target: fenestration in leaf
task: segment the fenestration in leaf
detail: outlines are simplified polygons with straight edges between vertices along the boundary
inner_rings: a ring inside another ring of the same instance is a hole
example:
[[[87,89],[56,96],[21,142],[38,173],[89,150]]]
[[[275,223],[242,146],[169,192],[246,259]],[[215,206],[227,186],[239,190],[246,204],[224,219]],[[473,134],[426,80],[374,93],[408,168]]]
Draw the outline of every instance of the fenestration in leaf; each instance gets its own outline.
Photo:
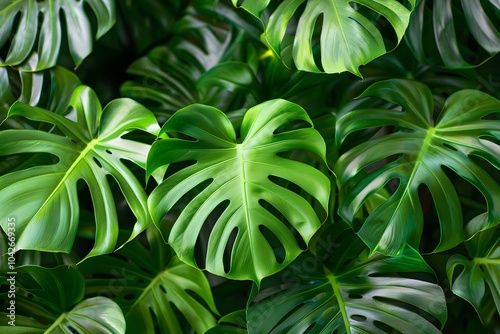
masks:
[[[147,195],[142,185],[121,160],[126,159],[144,168],[150,146],[121,137],[134,130],[141,130],[157,135],[159,127],[153,114],[141,105],[129,99],[118,99],[109,103],[103,110],[93,90],[84,86],[79,86],[75,91],[70,104],[76,111],[76,122],[46,110],[17,102],[9,110],[9,117],[22,116],[31,120],[55,125],[64,135],[36,130],[16,129],[0,131],[0,156],[24,153],[48,153],[58,158],[56,163],[37,166],[16,171],[0,176],[0,223],[4,231],[8,231],[8,218],[12,217],[15,221],[17,249],[30,249],[57,252],[69,252],[73,245],[79,222],[79,207],[77,185],[78,180],[84,180],[88,186],[92,199],[96,221],[95,244],[88,256],[92,256],[112,252],[116,246],[118,231],[118,224],[115,202],[107,177],[109,175],[115,179],[137,220],[131,238],[137,235],[152,223],[147,208]]]
[[[249,279],[258,283],[261,279],[286,267],[302,250],[287,225],[263,207],[262,201],[267,202],[279,211],[297,232],[306,244],[321,224],[317,214],[308,201],[298,194],[269,180],[271,176],[293,182],[317,200],[326,212],[330,190],[330,182],[323,173],[304,163],[279,157],[278,153],[294,150],[304,150],[312,152],[324,160],[325,154],[325,144],[319,133],[311,127],[300,128],[278,133],[273,133],[282,125],[296,121],[303,121],[313,125],[307,114],[299,105],[279,99],[265,102],[249,109],[245,115],[241,127],[241,143],[238,143],[234,129],[227,117],[218,109],[208,106],[196,104],[182,109],[175,113],[162,128],[161,133],[176,132],[194,138],[194,140],[171,138],[160,140],[153,144],[147,163],[148,176],[160,166],[183,161],[196,161],[196,163],[180,170],[169,177],[154,190],[149,198],[149,208],[156,225],[188,191],[206,181],[210,182],[197,196],[192,196],[175,223],[168,238],[171,245],[181,259],[190,265],[197,266],[195,259],[195,246],[201,230],[207,218],[215,208],[225,202],[227,206],[216,220],[209,236],[206,259],[206,269],[215,274],[241,280]],[[284,261],[278,261],[270,244],[263,233],[261,227],[267,228],[279,241],[285,249]],[[225,250],[230,252],[230,269],[225,271],[223,260]],[[232,233],[237,233],[232,249],[226,249]]]
[[[0,0],[0,48],[4,46],[15,29],[9,51],[4,62],[5,65],[17,66],[21,65],[28,70],[39,70],[52,67],[56,64],[62,41],[62,24],[60,15],[64,16],[69,48],[74,63],[78,66],[92,51],[94,37],[92,33],[91,22],[86,13],[85,6],[89,5],[97,20],[97,30],[94,34],[96,40],[104,35],[115,23],[115,0],[31,0]],[[20,19],[16,27],[14,24],[19,13]],[[35,60],[35,64],[28,64],[28,60]]]
[[[313,72],[337,73],[348,71],[360,77],[359,66],[366,64],[372,60],[387,53],[383,35],[373,18],[383,16],[393,28],[396,35],[396,43],[400,42],[410,21],[410,14],[415,6],[416,0],[408,0],[409,8],[396,0],[286,0],[279,2],[273,1],[277,6],[266,21],[263,37],[275,54],[284,59],[292,59],[298,70]],[[258,18],[266,7],[272,2],[268,0],[247,0],[239,1],[233,0],[233,4],[240,5]],[[315,59],[314,51],[315,47],[319,47],[320,59]],[[300,17],[297,23],[294,17],[298,13]],[[321,20],[321,26],[317,23]]]
[[[388,257],[378,253],[370,257],[369,251],[360,239],[349,229],[343,233],[339,233],[339,225],[331,225],[334,233],[321,231],[322,244],[328,247],[321,249],[321,254],[304,253],[282,272],[263,281],[263,287],[254,304],[249,307],[247,315],[249,333],[291,334],[302,333],[370,334],[375,333],[413,333],[440,334],[439,328],[445,324],[447,316],[445,296],[440,286],[432,281],[433,271],[413,248],[407,247],[397,256]],[[338,232],[338,238],[333,235]]]
[[[376,83],[366,90],[360,97],[374,96],[402,107],[402,111],[387,109],[361,109],[350,112],[338,121],[336,137],[339,146],[347,136],[360,130],[388,126],[394,127],[396,131],[364,142],[349,150],[340,157],[335,167],[340,194],[339,214],[352,225],[366,200],[393,180],[398,180],[399,184],[390,198],[368,215],[359,230],[359,235],[372,250],[395,255],[407,244],[419,249],[424,221],[418,190],[422,184],[427,186],[435,204],[439,222],[440,240],[434,251],[438,252],[452,248],[464,240],[464,230],[461,204],[455,186],[442,168],[447,167],[479,190],[484,197],[487,207],[487,216],[484,230],[500,224],[500,186],[490,174],[471,158],[476,157],[500,169],[500,147],[494,140],[500,140],[500,121],[483,118],[494,113],[500,113],[500,101],[485,93],[474,90],[461,90],[448,97],[436,121],[433,120],[434,101],[430,89],[421,83],[415,81],[394,79]],[[365,168],[379,162],[383,164],[366,173]]]

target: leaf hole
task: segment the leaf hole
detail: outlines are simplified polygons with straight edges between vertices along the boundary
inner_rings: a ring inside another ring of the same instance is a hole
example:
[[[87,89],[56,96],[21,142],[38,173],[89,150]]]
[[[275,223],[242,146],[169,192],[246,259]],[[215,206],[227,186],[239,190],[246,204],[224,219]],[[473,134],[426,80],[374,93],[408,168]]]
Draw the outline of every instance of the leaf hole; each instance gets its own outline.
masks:
[[[280,319],[276,324],[273,329],[275,329],[279,328],[281,324],[285,322],[286,320],[296,318],[296,319],[300,319],[301,317],[299,316],[301,312],[299,312],[304,306],[306,304],[302,303],[300,304],[299,304],[293,308],[282,317]],[[272,306],[269,308],[272,309]]]
[[[266,239],[273,250],[275,257],[277,263],[281,264],[284,262],[286,255],[286,251],[283,245],[280,241],[278,237],[268,228],[264,225],[260,225],[259,230],[264,237]]]
[[[381,330],[385,333],[390,334],[403,334],[385,323],[376,320],[373,322],[375,326],[376,327]]]
[[[197,265],[200,269],[204,269],[206,266],[206,260],[208,244],[213,229],[217,221],[230,204],[230,200],[224,200],[217,205],[208,215],[203,224],[198,237],[196,241],[195,248],[195,260]]]
[[[352,315],[351,314],[350,318],[355,321],[361,322],[365,322],[367,319],[367,317],[363,315],[359,315],[356,314]]]
[[[75,326],[70,325],[67,326],[67,327],[72,334],[78,334],[81,332],[74,327]]]
[[[417,307],[411,304],[402,301],[380,296],[374,296],[373,299],[377,301],[381,302],[389,306],[391,306],[405,309],[411,312],[416,316],[419,316],[425,319],[434,325],[440,327],[439,320],[424,310]]]
[[[315,327],[317,323],[316,321],[312,323],[304,332],[304,333],[308,333],[312,332]]]
[[[112,151],[111,151],[108,149],[106,149],[105,152],[111,155],[113,154]]]
[[[262,207],[268,211],[275,217],[285,225],[292,234],[299,247],[303,250],[307,249],[307,246],[305,242],[300,234],[297,230],[283,214],[275,207],[270,203],[260,198],[259,203]]]
[[[127,293],[129,294],[126,294],[123,298],[128,301],[133,300],[134,300],[136,296],[134,295],[136,294],[131,293]]]
[[[167,291],[163,285],[159,285],[160,289],[162,292],[162,293],[166,295],[167,293]]]
[[[354,299],[363,299],[363,295],[356,293],[350,293],[348,296],[349,298]]]
[[[102,165],[99,160],[95,157],[93,157],[93,160],[96,165],[100,168],[102,168]]]
[[[155,334],[160,334],[161,332],[161,331],[158,319],[152,307],[150,307],[148,308],[152,323],[153,323],[153,329]]]
[[[231,267],[231,258],[232,252],[236,238],[239,230],[236,226],[231,233],[228,239],[228,241],[225,248],[223,257],[224,273],[229,274]]]

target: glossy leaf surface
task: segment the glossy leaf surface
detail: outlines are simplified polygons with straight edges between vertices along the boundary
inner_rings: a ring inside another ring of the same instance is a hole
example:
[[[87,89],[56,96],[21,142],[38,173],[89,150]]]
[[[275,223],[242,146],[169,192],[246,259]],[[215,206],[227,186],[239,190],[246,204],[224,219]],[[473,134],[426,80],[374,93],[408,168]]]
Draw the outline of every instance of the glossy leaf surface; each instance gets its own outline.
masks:
[[[15,32],[4,64],[13,66],[28,65],[26,69],[33,70],[39,70],[53,67],[56,63],[60,50],[62,35],[61,13],[66,27],[69,49],[73,60],[77,66],[91,53],[94,37],[99,38],[103,35],[113,26],[115,19],[115,0],[62,0],[58,1],[48,0],[35,1],[29,0],[1,0],[0,5],[0,47],[4,46],[9,39],[11,33]],[[86,4],[90,7],[97,20],[97,30],[93,35],[90,20],[87,16],[85,8]],[[20,14],[20,21],[16,24],[16,17]],[[35,60],[35,64],[28,64],[30,59]]]
[[[55,125],[64,135],[34,130],[6,130],[0,132],[0,155],[43,152],[55,156],[54,164],[42,165],[12,172],[0,177],[0,196],[4,199],[0,204],[0,213],[2,228],[7,231],[7,217],[14,217],[16,221],[17,248],[59,252],[70,252],[79,223],[79,206],[77,188],[77,182],[83,178],[89,188],[93,203],[96,223],[95,244],[89,256],[111,252],[115,248],[118,231],[118,224],[114,200],[107,177],[110,176],[117,182],[137,221],[131,236],[133,238],[148,226],[151,222],[147,209],[146,194],[141,184],[121,160],[126,159],[144,168],[149,145],[122,138],[126,134],[134,130],[140,130],[156,134],[159,128],[152,113],[132,100],[126,99],[114,100],[103,110],[94,92],[86,86],[80,86],[74,94],[70,105],[76,110],[76,123],[55,113],[19,102],[15,103],[9,111],[9,117],[22,116],[28,119]]]
[[[369,252],[359,238],[349,231],[338,236],[322,234],[323,240],[319,241],[325,246],[316,256],[306,252],[281,273],[270,278],[266,288],[256,297],[258,301],[248,309],[249,333],[340,333],[440,333],[435,324],[444,325],[446,318],[446,302],[441,288],[436,284],[423,279],[434,274],[416,251],[408,247],[395,257],[387,257],[377,253],[371,257],[367,256]],[[434,324],[428,319],[438,320]]]
[[[266,201],[280,212],[301,237],[306,244],[321,224],[316,212],[302,196],[272,181],[270,177],[291,181],[317,200],[326,212],[330,187],[329,179],[315,168],[300,162],[282,158],[277,154],[294,150],[307,150],[325,159],[325,144],[319,133],[311,127],[312,123],[304,110],[297,105],[283,100],[272,100],[251,108],[246,112],[241,127],[241,143],[238,143],[234,129],[227,117],[215,108],[203,105],[192,105],[180,110],[169,119],[162,129],[161,133],[178,132],[195,139],[171,139],[161,140],[153,144],[148,161],[148,174],[165,165],[185,161],[197,161],[192,165],[182,169],[166,179],[153,191],[149,199],[149,205],[153,219],[157,223],[190,190],[202,183],[208,181],[203,190],[196,196],[189,196],[189,203],[183,210],[170,233],[169,242],[182,260],[193,266],[197,265],[194,256],[197,239],[208,216],[218,207],[223,209],[210,233],[206,258],[206,269],[213,273],[235,279],[249,279],[259,282],[262,278],[282,269],[300,253],[301,249],[290,229],[262,205]],[[282,262],[278,261],[269,242],[263,234],[263,228],[268,229],[284,247],[286,255]],[[298,121],[307,122],[309,127],[275,133],[281,125]],[[225,250],[230,254],[230,268],[225,268],[223,259]],[[233,248],[228,247],[230,235],[236,233]]]
[[[164,241],[154,226],[147,230],[147,239],[149,250],[136,238],[117,252],[120,257],[109,255],[90,259],[79,265],[79,269],[87,276],[87,295],[107,295],[121,305],[127,322],[127,333],[154,332],[157,325],[160,333],[183,333],[178,312],[180,312],[197,333],[202,333],[217,324],[213,313],[217,312],[207,279],[202,272],[181,262]],[[174,311],[173,304],[178,311]],[[122,237],[127,237],[125,232]]]
[[[440,231],[440,240],[434,251],[450,249],[464,240],[462,211],[460,201],[454,186],[443,168],[448,168],[478,189],[484,197],[488,208],[486,229],[497,225],[500,221],[500,186],[490,174],[471,158],[480,158],[498,169],[500,165],[499,151],[500,147],[494,140],[500,140],[500,121],[485,117],[500,112],[500,101],[482,92],[474,90],[462,90],[448,97],[436,122],[433,118],[434,103],[431,92],[424,84],[405,80],[392,80],[375,83],[360,96],[374,96],[400,106],[402,111],[387,109],[363,109],[350,112],[340,119],[337,125],[337,141],[339,145],[348,135],[360,130],[389,126],[395,127],[396,131],[369,140],[351,149],[340,157],[335,167],[342,196],[339,209],[341,216],[352,225],[356,225],[355,218],[367,199],[383,187],[392,187],[390,199],[377,207],[365,220],[359,230],[359,234],[372,250],[395,255],[408,243],[415,248],[419,247],[424,223],[423,212],[419,196],[419,187],[424,184],[429,190],[436,207]],[[380,163],[380,167],[372,167],[376,163]],[[368,166],[374,170],[366,172]]]

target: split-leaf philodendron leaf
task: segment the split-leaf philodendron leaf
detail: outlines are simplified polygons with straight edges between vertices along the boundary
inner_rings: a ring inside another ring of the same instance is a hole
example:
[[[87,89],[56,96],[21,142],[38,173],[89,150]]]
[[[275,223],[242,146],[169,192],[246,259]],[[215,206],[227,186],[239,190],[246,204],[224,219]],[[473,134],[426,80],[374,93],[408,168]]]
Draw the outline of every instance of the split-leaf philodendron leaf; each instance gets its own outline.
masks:
[[[427,280],[434,275],[419,253],[407,246],[401,253],[393,257],[388,257],[378,253],[370,257],[368,250],[361,240],[349,230],[335,237],[327,231],[320,236],[324,246],[319,254],[304,253],[286,269],[262,284],[266,286],[257,297],[258,301],[249,308],[247,316],[249,333],[291,334],[296,333],[334,333],[338,334],[371,333],[414,333],[437,334],[446,321],[447,314],[445,296],[439,285]]]
[[[96,227],[94,247],[88,256],[112,252],[117,244],[118,224],[115,202],[107,177],[110,176],[116,180],[137,221],[130,238],[134,237],[151,224],[151,220],[147,208],[147,195],[142,185],[121,160],[126,159],[144,168],[149,145],[121,138],[135,129],[157,134],[159,127],[153,114],[142,106],[129,99],[118,99],[109,103],[103,110],[94,91],[84,86],[79,86],[75,91],[70,104],[76,111],[76,122],[55,113],[19,102],[15,103],[9,110],[9,117],[22,116],[30,120],[52,124],[65,135],[36,130],[6,130],[0,132],[0,156],[5,156],[23,153],[49,153],[57,158],[53,164],[46,164],[16,171],[0,176],[0,219],[2,228],[7,231],[9,218],[15,219],[16,237],[16,249],[30,249],[57,252],[69,252],[72,247],[79,224],[79,205],[77,184],[79,180],[84,180],[90,191],[94,208]]]
[[[0,278],[3,286],[12,284],[8,279],[14,280],[17,290],[14,299],[6,293],[0,295],[0,301],[4,301],[8,313],[0,313],[0,332],[7,334],[32,333],[59,334],[125,334],[125,319],[119,306],[113,301],[104,297],[98,297],[83,299],[85,290],[85,280],[81,273],[74,267],[64,265],[50,269],[37,266],[22,266],[18,268],[15,276],[8,276]],[[11,304],[10,300],[15,300],[13,318],[8,308]]]
[[[370,213],[359,230],[359,235],[372,250],[395,255],[407,244],[419,248],[424,224],[423,211],[419,195],[419,186],[426,185],[435,204],[440,228],[440,240],[434,251],[441,251],[452,248],[464,240],[464,230],[461,204],[456,189],[443,168],[449,169],[478,189],[483,195],[487,205],[487,222],[484,229],[500,224],[500,186],[490,174],[471,158],[479,158],[500,169],[500,144],[500,120],[484,119],[494,113],[500,113],[500,101],[483,92],[468,89],[459,91],[448,97],[435,122],[433,118],[434,103],[431,91],[423,84],[414,81],[394,79],[377,83],[366,90],[360,97],[374,96],[402,107],[401,111],[390,109],[364,109],[352,111],[340,119],[337,125],[336,139],[339,146],[348,135],[360,130],[379,127],[393,127],[397,130],[365,142],[351,149],[341,156],[335,166],[338,184],[341,190],[339,214],[353,225],[367,199],[393,180],[397,180],[392,196]],[[365,169],[381,162],[380,166],[370,172]]]
[[[454,293],[470,302],[476,310],[482,321],[486,325],[491,324],[494,319],[500,312],[500,228],[497,227],[492,229],[486,230],[478,233],[471,239],[465,243],[471,257],[471,260],[461,254],[455,254],[448,260],[447,269],[449,282]],[[471,221],[468,225],[476,224],[482,227],[487,223],[487,214],[482,214]]]
[[[249,109],[245,114],[241,127],[241,144],[237,139],[235,131],[228,118],[219,110],[213,107],[197,104],[186,107],[175,113],[162,128],[161,133],[181,133],[193,139],[171,138],[160,140],[153,144],[147,163],[148,174],[165,165],[180,162],[195,161],[197,162],[171,175],[154,190],[149,198],[149,207],[155,223],[159,223],[163,216],[189,191],[204,182],[209,182],[197,196],[190,196],[190,201],[177,219],[169,237],[169,242],[181,259],[190,265],[197,266],[195,258],[195,247],[203,226],[213,224],[208,241],[206,259],[206,269],[215,274],[235,279],[250,279],[257,282],[287,266],[302,250],[290,228],[263,206],[268,203],[281,213],[306,244],[320,226],[321,221],[309,202],[300,195],[272,181],[273,177],[293,182],[318,201],[323,209],[327,210],[330,188],[330,182],[324,174],[309,165],[280,157],[279,154],[293,150],[304,150],[312,152],[324,160],[325,154],[325,144],[319,133],[311,127],[312,123],[307,114],[299,105],[279,99],[265,102]],[[269,241],[263,234],[266,229],[276,237],[284,248],[285,253],[283,261],[278,260]],[[286,124],[298,121],[306,122],[308,126],[278,133],[277,129]],[[217,208],[225,208],[214,222],[206,222],[207,218]],[[224,266],[224,252],[230,254],[230,268]],[[231,235],[235,233],[234,246],[230,246]]]
[[[396,0],[285,0],[280,2],[265,23],[266,27],[263,37],[273,51],[284,59],[292,58],[298,70],[313,72],[337,73],[348,71],[360,76],[359,67],[382,55],[387,52],[383,37],[377,25],[378,17],[383,16],[395,31],[399,44],[409,23],[410,15],[415,5],[416,0],[409,0],[409,9]],[[241,6],[254,15],[259,17],[272,1],[266,0],[247,0],[241,1],[233,0],[233,4]],[[315,59],[314,49],[318,45],[320,49],[320,60]],[[301,17],[296,21],[297,11]],[[316,36],[318,30],[320,35]]]
[[[115,0],[109,0],[0,0],[0,47],[4,46],[15,29],[9,51],[3,64],[14,66],[25,65],[27,70],[39,70],[52,67],[56,64],[62,41],[62,29],[61,14],[64,18],[70,53],[76,65],[80,65],[83,60],[91,53],[94,39],[91,29],[91,21],[87,16],[85,6],[89,5],[96,17],[97,23],[96,39],[105,34],[115,23]],[[15,22],[20,13],[20,19],[15,27]]]
[[[214,316],[217,312],[208,281],[202,271],[187,265],[178,259],[167,244],[163,240],[157,228],[152,225],[146,232],[148,244],[148,249],[136,238],[122,248],[117,252],[120,257],[109,255],[89,259],[77,266],[87,278],[87,295],[104,295],[108,296],[121,305],[127,324],[127,333],[183,333],[178,312],[174,311],[173,304],[197,333],[203,333],[217,323]],[[155,325],[160,330],[155,332]],[[122,237],[127,237],[125,232]],[[122,286],[117,289],[118,284]],[[192,293],[196,294],[195,298]]]

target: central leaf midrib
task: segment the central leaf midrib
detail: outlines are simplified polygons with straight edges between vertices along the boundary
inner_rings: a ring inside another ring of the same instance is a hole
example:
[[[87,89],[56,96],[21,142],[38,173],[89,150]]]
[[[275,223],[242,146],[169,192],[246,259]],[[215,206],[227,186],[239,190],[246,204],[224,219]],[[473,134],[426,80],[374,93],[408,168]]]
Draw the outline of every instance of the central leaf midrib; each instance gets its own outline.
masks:
[[[340,290],[340,287],[337,282],[337,278],[332,273],[327,270],[326,271],[326,276],[328,279],[334,291],[334,297],[335,295],[339,305],[339,309],[341,313],[343,320],[345,329],[347,334],[351,334],[350,325],[349,319],[345,308],[345,303],[342,297],[342,294]]]
[[[241,144],[236,144],[236,150],[237,160],[240,167],[240,177],[241,187],[243,199],[243,204],[245,212],[246,223],[247,227],[248,237],[250,249],[250,253],[253,259],[255,253],[253,250],[254,248],[252,234],[252,229],[249,225],[250,221],[250,216],[248,208],[249,206],[248,199],[246,175],[244,153],[244,146]]]
[[[59,190],[65,183],[74,170],[82,160],[84,160],[87,154],[97,145],[98,141],[94,139],[87,143],[87,145],[83,151],[79,155],[65,173],[59,182],[51,193],[37,211],[33,216],[33,218],[37,216],[44,208],[48,204],[52,198]]]
[[[418,170],[422,162],[423,158],[426,154],[434,136],[435,131],[435,127],[430,127],[427,131],[426,135],[423,141],[421,148],[415,161],[415,165],[412,171],[404,190],[403,194],[401,195],[401,199],[402,199],[407,196]],[[400,200],[397,206],[394,211],[394,214],[390,217],[392,222],[394,215],[398,212],[403,201]]]

